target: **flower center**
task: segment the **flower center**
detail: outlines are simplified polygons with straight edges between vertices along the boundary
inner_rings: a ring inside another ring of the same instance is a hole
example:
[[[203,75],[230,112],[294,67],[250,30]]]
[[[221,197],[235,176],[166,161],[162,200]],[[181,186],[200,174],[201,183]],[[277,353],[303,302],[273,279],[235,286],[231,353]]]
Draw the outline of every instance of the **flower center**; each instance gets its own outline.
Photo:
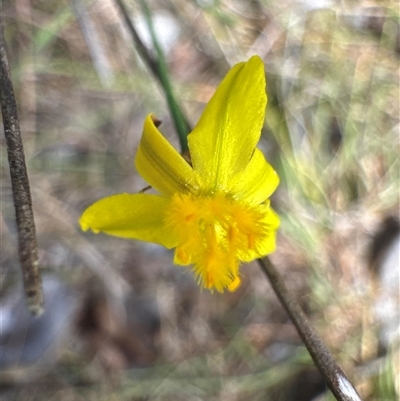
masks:
[[[175,254],[174,263],[181,265],[194,264],[193,269],[203,287],[221,292],[226,288],[232,291],[236,289],[240,283],[238,272],[240,261],[250,261],[269,252],[265,250],[266,237],[270,236],[272,226],[269,224],[268,215],[271,211],[268,202],[260,205],[251,205],[243,201],[235,200],[222,193],[209,196],[178,193],[172,196],[170,205],[166,212],[166,224],[179,239]]]

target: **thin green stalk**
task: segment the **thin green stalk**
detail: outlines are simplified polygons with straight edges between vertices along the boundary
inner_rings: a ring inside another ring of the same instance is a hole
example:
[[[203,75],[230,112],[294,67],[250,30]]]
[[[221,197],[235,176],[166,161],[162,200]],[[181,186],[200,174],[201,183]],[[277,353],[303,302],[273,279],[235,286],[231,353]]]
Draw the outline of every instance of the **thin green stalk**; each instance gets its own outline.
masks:
[[[142,58],[160,84],[164,92],[167,101],[168,107],[171,113],[178,136],[182,153],[187,152],[188,148],[187,140],[187,136],[190,131],[190,126],[182,111],[176,99],[169,76],[167,67],[164,55],[158,41],[154,28],[150,11],[145,1],[141,0],[141,4],[156,53],[156,59],[147,48],[139,36],[131,19],[127,8],[122,0],[115,0],[124,17],[125,22],[137,49]]]
[[[166,96],[168,105],[174,121],[175,126],[179,139],[182,153],[188,150],[187,136],[189,132],[189,127],[175,98],[168,72],[166,61],[155,31],[150,10],[145,0],[140,1],[148,27],[157,56],[157,61],[159,69],[160,77]]]

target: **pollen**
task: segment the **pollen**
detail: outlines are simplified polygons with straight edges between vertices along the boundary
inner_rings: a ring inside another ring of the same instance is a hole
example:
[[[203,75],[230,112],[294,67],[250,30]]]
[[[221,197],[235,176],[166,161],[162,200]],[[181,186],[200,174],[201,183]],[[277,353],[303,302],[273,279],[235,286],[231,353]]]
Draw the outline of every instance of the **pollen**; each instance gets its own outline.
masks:
[[[178,193],[172,196],[169,206],[166,211],[165,225],[178,237],[178,244],[175,251],[174,262],[179,265],[192,265],[195,274],[200,284],[205,288],[222,292],[226,289],[234,292],[240,284],[239,265],[241,261],[249,261],[261,256],[265,250],[265,244],[271,242],[272,227],[265,223],[268,219],[270,210],[269,203],[258,205],[252,205],[222,193],[207,195],[197,195],[186,193]]]

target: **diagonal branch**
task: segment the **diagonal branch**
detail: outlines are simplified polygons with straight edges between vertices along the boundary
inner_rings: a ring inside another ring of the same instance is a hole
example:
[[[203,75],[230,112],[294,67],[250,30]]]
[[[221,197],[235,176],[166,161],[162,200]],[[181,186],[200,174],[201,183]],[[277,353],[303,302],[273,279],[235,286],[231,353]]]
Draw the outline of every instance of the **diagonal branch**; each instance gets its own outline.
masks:
[[[338,401],[362,401],[355,388],[350,382],[343,371],[337,363],[319,335],[312,326],[304,312],[294,298],[287,289],[283,279],[269,259],[266,257],[262,259],[258,259],[258,263],[263,271],[267,276],[274,291],[296,328],[300,336],[307,348],[315,364],[325,379],[329,387]]]
[[[19,256],[22,268],[23,275],[23,279],[28,306],[33,315],[40,315],[43,311],[43,302],[42,283],[39,269],[37,244],[31,196],[20,129],[17,111],[17,107],[12,84],[5,44],[2,20],[2,15],[0,15],[0,95],[4,130],[6,141],[16,218],[19,242]]]

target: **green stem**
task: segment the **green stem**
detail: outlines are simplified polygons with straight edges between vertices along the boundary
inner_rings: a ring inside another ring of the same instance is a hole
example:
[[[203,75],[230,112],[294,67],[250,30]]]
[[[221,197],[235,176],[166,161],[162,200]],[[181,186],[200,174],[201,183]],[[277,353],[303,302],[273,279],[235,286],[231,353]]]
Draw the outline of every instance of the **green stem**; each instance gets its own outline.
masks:
[[[157,58],[154,58],[139,36],[133,24],[128,11],[123,0],[115,0],[124,17],[126,25],[131,34],[136,47],[142,58],[160,84],[164,92],[170,113],[171,113],[179,140],[182,153],[188,151],[187,136],[190,131],[190,126],[182,111],[182,109],[178,103],[174,94],[171,82],[169,76],[167,66],[164,55],[158,41],[152,20],[150,11],[145,1],[141,0],[141,4],[156,53]]]
[[[175,126],[179,139],[182,153],[188,150],[187,136],[189,132],[188,125],[178,104],[174,95],[171,82],[169,78],[166,61],[155,31],[150,10],[145,0],[141,0],[140,2],[145,16],[148,27],[153,43],[154,48],[156,51],[157,56],[158,70],[160,75],[160,79],[164,89],[168,105],[174,121]]]

